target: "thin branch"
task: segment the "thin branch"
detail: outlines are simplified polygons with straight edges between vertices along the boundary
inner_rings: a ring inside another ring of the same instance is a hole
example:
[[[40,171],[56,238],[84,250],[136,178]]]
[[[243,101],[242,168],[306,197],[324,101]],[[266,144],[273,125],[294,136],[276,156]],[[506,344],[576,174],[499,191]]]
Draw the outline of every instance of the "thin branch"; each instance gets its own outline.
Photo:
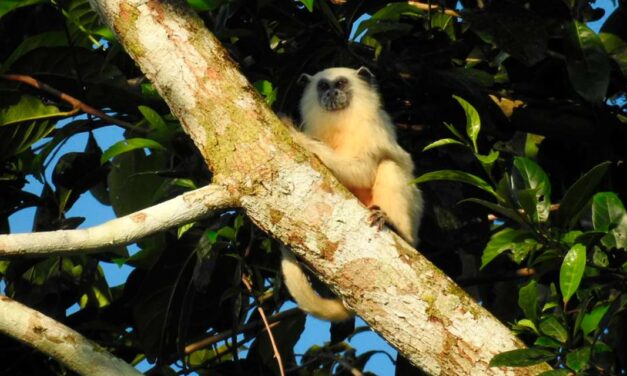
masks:
[[[559,203],[557,204],[552,204],[549,209],[550,212],[554,212],[558,210],[559,210],[560,205]],[[488,214],[487,220],[491,222],[501,218],[493,214]],[[525,211],[522,209],[518,209],[518,213],[525,215]]]
[[[59,99],[64,101],[72,106],[73,110],[77,110],[79,109],[85,113],[96,116],[111,123],[130,130],[141,133],[146,133],[147,129],[140,128],[128,122],[112,117],[101,111],[85,103],[74,97],[36,79],[28,75],[14,74],[0,74],[0,78],[11,81],[20,82],[43,91]]]
[[[442,8],[438,5],[431,4],[427,4],[416,1],[408,1],[408,4],[415,7],[419,9],[428,11],[433,10],[439,11],[443,9],[443,13],[450,16],[457,17],[461,17],[460,13],[454,10],[450,9]]]
[[[135,376],[143,375],[130,365],[115,357],[98,345],[90,341],[74,330],[10,298],[0,295],[0,332],[16,339],[55,359],[67,367],[82,375],[105,376],[115,375],[126,376]]]
[[[267,333],[273,349],[279,369],[280,375],[285,376],[285,372],[282,361],[280,353],[277,346],[267,318],[263,309],[259,304],[258,306],[258,311],[263,321],[267,331]],[[246,275],[242,275],[242,281],[250,293],[254,296],[252,286],[248,280]]]
[[[472,286],[484,284],[492,284],[496,282],[502,281],[515,280],[521,278],[526,278],[534,276],[536,274],[536,270],[533,268],[529,268],[525,267],[513,271],[509,271],[495,274],[487,275],[482,275],[464,278],[456,279],[455,282],[460,286],[464,287],[468,286]]]
[[[185,347],[185,354],[190,354],[200,349],[205,348],[223,340],[229,338],[235,334],[245,333],[256,329],[262,326],[265,326],[265,322],[261,321],[254,321],[243,326],[235,330],[228,330],[218,334],[197,341],[190,344]],[[298,308],[292,308],[272,316],[267,319],[267,323],[273,324],[286,318],[289,317],[301,314],[302,316],[303,312]]]
[[[156,205],[93,227],[82,229],[16,234],[0,235],[0,256],[46,255],[53,254],[71,254],[93,252],[105,247],[129,244],[165,229],[192,222],[208,216],[217,210],[236,207],[238,203],[237,197],[222,186],[213,184],[183,194],[174,198]]]

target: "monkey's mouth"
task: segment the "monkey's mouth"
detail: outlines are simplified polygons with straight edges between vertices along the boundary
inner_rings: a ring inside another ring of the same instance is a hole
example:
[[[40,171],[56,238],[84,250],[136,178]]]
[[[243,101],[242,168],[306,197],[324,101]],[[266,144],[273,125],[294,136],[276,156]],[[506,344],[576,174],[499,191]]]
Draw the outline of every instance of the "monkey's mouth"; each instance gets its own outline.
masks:
[[[344,109],[348,107],[350,103],[350,97],[347,93],[343,92],[337,92],[332,94],[328,92],[322,95],[319,101],[321,107],[325,110],[330,112],[339,111]]]

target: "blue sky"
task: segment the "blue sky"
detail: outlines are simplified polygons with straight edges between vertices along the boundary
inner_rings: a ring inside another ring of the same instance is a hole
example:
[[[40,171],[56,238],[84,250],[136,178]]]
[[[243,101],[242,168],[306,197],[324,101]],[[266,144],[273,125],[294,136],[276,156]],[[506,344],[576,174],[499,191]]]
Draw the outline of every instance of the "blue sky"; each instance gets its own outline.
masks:
[[[84,194],[76,203],[66,216],[84,216],[87,220],[79,227],[83,228],[93,226],[114,218],[115,216],[111,208],[100,205],[90,194]],[[329,324],[313,318],[308,318],[306,330],[296,348],[296,352],[302,354],[312,345],[322,343],[329,340]],[[359,350],[359,354],[372,350],[383,350],[395,357],[397,352],[376,334],[372,332],[364,332],[355,337],[350,343]],[[20,211],[11,216],[9,220],[12,232],[31,232],[35,209],[29,208]],[[103,262],[101,264],[110,287],[124,283],[132,269],[128,266],[119,267],[113,264]],[[122,130],[112,126],[99,129],[94,132],[99,145],[104,150],[118,141],[122,140]],[[366,369],[380,375],[390,375],[394,373],[394,367],[389,358],[382,354],[373,355]],[[55,166],[59,157],[68,152],[84,150],[87,140],[87,134],[80,134],[74,136],[66,143],[49,164],[49,166]],[[590,24],[591,28],[597,31],[611,12],[616,6],[612,0],[597,1],[597,5],[606,9],[606,14],[603,19]],[[43,186],[33,178],[29,178],[29,183],[25,190],[39,195]],[[357,326],[365,325],[364,321],[358,320]],[[46,172],[50,182],[51,168]],[[68,311],[72,312],[79,308],[75,306]],[[132,253],[136,248],[132,245],[129,249]],[[0,281],[0,293],[3,289],[3,283]],[[148,365],[144,364],[139,369],[144,369]],[[289,305],[284,308],[289,308],[294,305]]]

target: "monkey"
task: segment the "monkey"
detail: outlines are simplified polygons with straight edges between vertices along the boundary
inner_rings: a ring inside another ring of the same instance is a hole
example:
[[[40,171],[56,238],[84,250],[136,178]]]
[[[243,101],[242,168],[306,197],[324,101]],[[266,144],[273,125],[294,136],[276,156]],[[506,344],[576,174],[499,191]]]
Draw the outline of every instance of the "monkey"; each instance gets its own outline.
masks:
[[[422,194],[412,183],[414,166],[411,156],[398,144],[395,129],[390,116],[384,111],[372,72],[364,67],[357,69],[337,67],[323,70],[312,76],[303,73],[298,82],[306,85],[299,105],[302,121],[302,132],[290,127],[294,140],[303,147],[313,153],[329,168],[336,178],[370,210],[369,223],[381,230],[385,224],[394,229],[402,238],[415,247],[418,242],[418,234],[423,208]],[[302,310],[314,316],[328,321],[339,322],[351,318],[354,314],[348,310],[341,299],[329,299],[320,297],[313,289],[293,254],[283,246],[281,264],[285,282],[289,292]]]

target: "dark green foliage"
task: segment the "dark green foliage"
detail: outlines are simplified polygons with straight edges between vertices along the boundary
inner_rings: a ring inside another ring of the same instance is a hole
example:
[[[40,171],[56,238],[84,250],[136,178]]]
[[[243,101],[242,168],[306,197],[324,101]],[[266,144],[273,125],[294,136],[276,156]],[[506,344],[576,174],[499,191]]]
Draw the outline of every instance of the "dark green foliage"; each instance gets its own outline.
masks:
[[[415,181],[423,191],[428,206],[421,231],[421,251],[517,332],[531,348],[497,355],[491,364],[521,366],[547,361],[559,368],[543,375],[615,375],[627,370],[625,314],[627,305],[627,164],[627,10],[622,0],[597,34],[586,24],[604,15],[592,1],[533,0],[483,1],[463,1],[459,17],[417,8],[405,2],[389,3],[371,0],[325,1],[188,0],[274,110],[297,117],[298,76],[332,66],[366,66],[374,72],[386,107],[396,123],[401,145],[413,155],[417,168]],[[36,208],[34,231],[76,228],[85,218],[67,214],[87,192],[122,216],[210,182],[211,173],[165,104],[85,0],[0,0],[0,73],[29,75],[114,117],[124,129],[124,139],[105,149],[97,131],[112,124],[91,115],[71,118],[81,112],[51,94],[0,76],[0,230],[10,232],[8,217],[23,208]],[[277,245],[240,213],[231,211],[142,240],[131,257],[125,247],[110,248],[94,255],[0,260],[0,276],[6,294],[67,324],[129,362],[156,361],[153,373],[173,374],[173,364],[184,373],[239,375],[278,373],[271,346],[259,325],[258,305],[272,316],[287,298],[279,278]],[[346,341],[366,328],[354,329],[352,323],[332,328],[331,342],[312,347],[304,354],[294,354],[294,345],[304,330],[303,315],[291,315],[273,328],[285,365],[303,374],[350,374],[349,366],[362,369],[377,352],[360,352]],[[0,340],[0,375],[69,374],[61,365],[4,336]],[[99,266],[102,261],[135,267],[124,285],[109,286]],[[57,155],[71,137],[88,133],[86,149]],[[223,335],[215,344],[186,353],[185,346],[201,338]],[[419,374],[400,356],[396,374]],[[27,177],[42,183],[41,192],[33,193],[25,189]],[[252,281],[254,299],[241,282],[243,276]],[[432,2],[453,10],[457,1]],[[68,316],[67,309],[77,303],[81,310]],[[358,27],[354,21],[369,14]],[[239,333],[247,323],[253,328]]]

